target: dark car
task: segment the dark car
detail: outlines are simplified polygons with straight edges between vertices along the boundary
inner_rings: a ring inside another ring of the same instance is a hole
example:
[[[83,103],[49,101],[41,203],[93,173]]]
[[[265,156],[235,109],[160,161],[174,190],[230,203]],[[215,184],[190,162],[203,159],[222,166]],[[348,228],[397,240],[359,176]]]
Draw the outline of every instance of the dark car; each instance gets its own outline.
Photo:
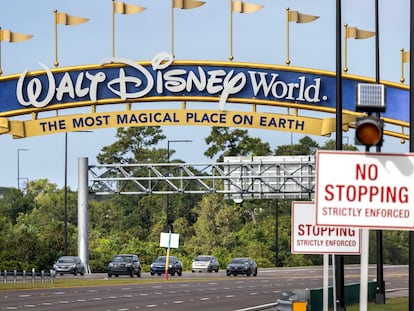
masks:
[[[152,275],[156,274],[160,276],[161,274],[165,274],[166,264],[166,256],[159,256],[150,266],[150,274]],[[178,260],[178,258],[174,256],[169,256],[168,268],[168,272],[172,277],[176,274],[179,276],[183,275],[182,274],[182,264],[180,260]]]
[[[61,276],[65,274],[70,274],[77,275],[78,273],[83,276],[85,273],[85,266],[82,262],[80,258],[76,256],[62,256],[54,263],[53,268],[56,274],[60,274]]]
[[[235,258],[227,265],[226,272],[227,276],[233,275],[235,276],[239,274],[250,276],[250,275],[257,276],[258,270],[258,268],[256,262],[251,258]]]
[[[133,254],[116,254],[108,264],[108,277],[114,275],[117,277],[120,275],[128,275],[133,278],[135,274],[137,277],[141,277],[141,266],[140,261],[138,256]]]
[[[193,260],[192,265],[192,272],[211,272],[213,271],[218,272],[219,270],[219,263],[216,257],[209,255],[199,255]]]

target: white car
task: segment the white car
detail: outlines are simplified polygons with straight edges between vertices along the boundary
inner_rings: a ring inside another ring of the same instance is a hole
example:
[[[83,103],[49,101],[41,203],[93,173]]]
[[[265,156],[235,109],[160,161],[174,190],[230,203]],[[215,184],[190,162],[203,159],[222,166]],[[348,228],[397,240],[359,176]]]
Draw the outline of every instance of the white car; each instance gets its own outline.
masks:
[[[199,255],[193,260],[192,265],[192,272],[211,272],[213,271],[218,272],[219,270],[219,263],[216,257],[208,255]]]

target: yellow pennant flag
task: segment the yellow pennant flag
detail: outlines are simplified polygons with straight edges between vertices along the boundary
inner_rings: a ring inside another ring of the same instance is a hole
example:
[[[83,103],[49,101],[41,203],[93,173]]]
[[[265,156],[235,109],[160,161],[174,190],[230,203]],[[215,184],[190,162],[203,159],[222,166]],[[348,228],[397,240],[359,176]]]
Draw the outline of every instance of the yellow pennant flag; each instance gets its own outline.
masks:
[[[245,3],[241,1],[232,1],[232,12],[241,13],[249,13],[257,11],[262,9],[263,7],[263,5]]]
[[[410,52],[402,51],[402,62],[405,63],[409,63],[410,61]]]
[[[347,40],[348,38],[361,39],[366,39],[374,36],[377,33],[370,31],[358,29],[357,27],[348,27],[348,24],[344,24],[345,29],[344,36],[345,34],[344,45],[344,66],[343,70],[344,72],[348,72],[347,61]]]
[[[299,13],[298,11],[291,11],[289,7],[285,9],[287,13],[286,26],[286,56],[287,54],[286,60],[286,64],[289,65],[291,64],[289,53],[290,53],[289,48],[290,43],[289,42],[289,24],[290,22],[301,23],[307,23],[312,22],[319,18],[319,16],[310,15],[306,14]]]
[[[86,22],[89,21],[89,18],[85,18],[68,15],[67,13],[57,12],[56,22],[57,24],[70,25],[78,25]]]
[[[364,30],[359,29],[355,27],[347,27],[347,31],[346,38],[362,39],[366,39],[374,36],[375,34],[375,32]]]
[[[400,82],[403,83],[405,82],[404,73],[404,63],[410,63],[410,52],[408,51],[404,51],[404,49],[402,48],[400,49],[401,53],[401,75]]]
[[[288,20],[289,22],[302,23],[306,23],[311,22],[319,18],[319,16],[315,16],[306,14],[299,13],[298,11],[290,11],[289,9],[288,14]]]
[[[134,14],[142,12],[144,9],[145,11],[145,7],[137,6],[129,4],[127,4],[123,2],[114,2],[114,13],[123,14]]]
[[[19,42],[28,40],[32,38],[33,36],[34,35],[29,35],[16,33],[9,30],[4,30],[0,29],[0,41],[15,42]]]
[[[173,0],[172,2],[172,6],[173,8],[186,9],[192,9],[197,8],[205,4],[206,3],[202,1],[192,0]]]
[[[55,34],[55,60],[54,64],[57,68],[59,64],[58,59],[58,41],[57,26],[58,24],[67,25],[77,25],[82,24],[90,20],[88,19],[90,18],[86,18],[68,15],[67,13],[59,12],[56,10],[54,10],[55,18],[54,30]]]

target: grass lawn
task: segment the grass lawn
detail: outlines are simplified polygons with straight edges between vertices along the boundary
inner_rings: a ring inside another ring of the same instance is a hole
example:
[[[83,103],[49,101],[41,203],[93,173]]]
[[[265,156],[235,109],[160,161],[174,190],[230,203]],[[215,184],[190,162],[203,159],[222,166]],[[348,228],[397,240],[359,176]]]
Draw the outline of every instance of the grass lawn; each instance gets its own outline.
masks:
[[[368,311],[401,311],[408,310],[408,297],[400,297],[402,298],[398,298],[386,299],[386,304],[382,305],[380,305],[373,303],[369,303],[368,306]],[[346,306],[346,310],[349,311],[359,311],[359,304],[356,305]],[[332,310],[334,309],[329,309]]]

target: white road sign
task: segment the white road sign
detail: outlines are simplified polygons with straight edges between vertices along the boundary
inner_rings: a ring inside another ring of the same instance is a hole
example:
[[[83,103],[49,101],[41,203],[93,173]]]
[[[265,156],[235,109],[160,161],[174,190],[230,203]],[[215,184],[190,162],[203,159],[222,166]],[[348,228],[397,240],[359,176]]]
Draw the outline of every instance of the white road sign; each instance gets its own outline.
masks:
[[[292,231],[291,235],[292,239],[291,244],[291,252],[294,254],[353,254],[360,254],[360,230],[356,228],[327,226],[318,226],[315,221],[316,207],[314,202],[292,202]]]
[[[161,233],[160,236],[160,247],[171,248],[178,248],[179,244],[179,234],[169,233]]]
[[[414,229],[414,154],[401,154],[371,153],[339,151],[318,151],[316,159],[316,224],[323,225],[360,227],[383,229],[405,229],[410,230]]]

